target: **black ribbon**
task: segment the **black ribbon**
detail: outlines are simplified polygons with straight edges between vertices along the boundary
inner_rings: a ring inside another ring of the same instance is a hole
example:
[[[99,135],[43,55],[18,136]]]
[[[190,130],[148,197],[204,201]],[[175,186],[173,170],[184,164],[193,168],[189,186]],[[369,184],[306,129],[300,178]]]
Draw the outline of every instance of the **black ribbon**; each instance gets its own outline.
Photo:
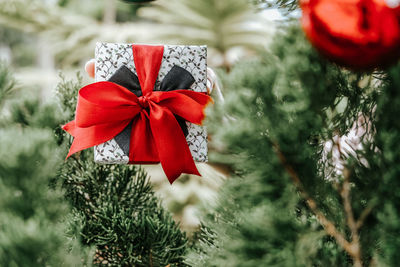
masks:
[[[158,90],[155,87],[155,91],[171,91],[181,89],[186,89],[190,88],[195,81],[192,75],[188,71],[181,67],[174,65],[170,71],[166,75],[162,81]],[[138,77],[130,70],[125,66],[121,66],[111,77],[108,81],[115,83],[124,87],[128,89],[138,97],[142,96],[142,93]],[[130,139],[132,128],[132,121],[123,131],[114,138],[117,143],[121,148],[126,155],[129,155]],[[174,115],[181,128],[186,138],[187,134],[188,136],[188,131],[186,121],[182,118],[176,115]]]

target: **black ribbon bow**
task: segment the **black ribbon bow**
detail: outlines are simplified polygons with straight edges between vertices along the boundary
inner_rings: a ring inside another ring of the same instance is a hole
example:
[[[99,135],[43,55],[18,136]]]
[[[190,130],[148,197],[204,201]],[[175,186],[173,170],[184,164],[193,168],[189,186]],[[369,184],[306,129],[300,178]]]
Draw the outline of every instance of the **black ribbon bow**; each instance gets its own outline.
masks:
[[[166,75],[162,81],[158,90],[157,88],[153,91],[171,91],[181,89],[186,89],[190,88],[195,81],[193,77],[190,72],[181,67],[174,65],[170,71]],[[130,70],[125,66],[121,66],[111,77],[108,81],[115,83],[124,87],[128,89],[138,97],[142,96],[142,93],[138,77]],[[132,128],[132,121],[123,131],[114,138],[117,143],[126,155],[129,155],[130,139]],[[175,115],[175,117],[181,128],[186,138],[188,134],[187,124],[185,120],[179,116]]]

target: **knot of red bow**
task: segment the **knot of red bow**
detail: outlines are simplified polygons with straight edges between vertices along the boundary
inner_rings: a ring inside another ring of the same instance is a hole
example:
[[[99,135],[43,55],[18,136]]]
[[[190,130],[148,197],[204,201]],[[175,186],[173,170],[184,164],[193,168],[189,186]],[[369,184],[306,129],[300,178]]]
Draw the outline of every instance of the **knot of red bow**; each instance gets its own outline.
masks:
[[[139,103],[142,108],[148,108],[149,106],[148,100],[149,101],[146,96],[142,96],[138,98]]]
[[[204,117],[204,109],[211,99],[207,94],[187,90],[161,91],[153,91],[161,63],[164,47],[159,46],[133,45],[133,56],[143,96],[138,97],[133,93],[124,87],[111,82],[97,82],[86,86],[80,89],[76,111],[75,119],[62,127],[74,137],[68,156],[87,148],[98,145],[112,139],[132,122],[129,150],[129,163],[156,163],[160,162],[168,179],[172,183],[183,173],[200,175],[194,162],[184,134],[174,115],[179,116],[185,120],[195,124],[201,124]]]

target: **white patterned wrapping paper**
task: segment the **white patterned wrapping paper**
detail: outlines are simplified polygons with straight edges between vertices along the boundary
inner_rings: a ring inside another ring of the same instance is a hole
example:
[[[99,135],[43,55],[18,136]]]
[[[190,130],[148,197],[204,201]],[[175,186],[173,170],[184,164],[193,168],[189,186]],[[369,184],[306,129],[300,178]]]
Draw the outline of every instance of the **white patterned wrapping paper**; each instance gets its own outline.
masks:
[[[162,80],[174,65],[180,66],[190,72],[195,80],[194,84],[188,89],[198,92],[207,92],[206,83],[207,85],[207,46],[164,45],[164,51],[163,58],[155,87],[158,88]],[[132,45],[130,44],[104,43],[100,42],[96,44],[95,55],[95,78],[96,82],[103,81],[107,81],[123,64],[136,74],[136,71],[133,58]],[[207,137],[207,133],[205,127],[186,122],[188,129],[187,142],[194,160],[198,162],[207,162],[208,158]],[[129,158],[122,150],[114,139],[94,147],[94,158],[95,162],[105,164],[128,164]]]

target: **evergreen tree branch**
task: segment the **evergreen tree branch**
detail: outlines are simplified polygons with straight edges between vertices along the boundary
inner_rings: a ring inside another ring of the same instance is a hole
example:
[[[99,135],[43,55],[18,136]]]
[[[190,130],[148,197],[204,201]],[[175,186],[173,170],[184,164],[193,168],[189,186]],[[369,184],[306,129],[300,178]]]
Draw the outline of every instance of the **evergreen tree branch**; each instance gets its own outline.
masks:
[[[0,108],[4,102],[14,89],[15,87],[15,82],[8,69],[8,66],[2,62],[0,62]]]
[[[150,248],[149,253],[149,266],[152,267],[153,267],[152,251]]]
[[[353,259],[354,265],[356,267],[362,267],[361,253],[360,238],[359,234],[356,219],[355,221],[353,210],[351,204],[351,195],[350,197],[351,189],[350,178],[351,172],[346,167],[343,173],[344,179],[342,187],[340,194],[343,201],[343,205],[347,220],[347,225],[351,232],[351,238],[352,240],[350,244],[350,251],[347,251]]]
[[[280,161],[289,175],[301,195],[303,199],[305,199],[307,204],[311,210],[317,217],[318,220],[328,234],[333,237],[342,248],[349,253],[352,251],[350,242],[345,238],[343,234],[337,228],[332,221],[329,220],[318,208],[316,201],[308,194],[303,185],[298,175],[293,168],[287,161],[285,156],[282,152],[277,144],[273,142],[273,146],[278,157]]]
[[[356,221],[354,217],[354,213],[351,204],[351,198],[350,194],[351,190],[350,178],[351,172],[347,169],[344,170],[344,179],[340,194],[343,200],[343,205],[347,220],[347,225],[351,232],[351,243],[345,238],[344,234],[339,231],[333,222],[328,219],[319,209],[315,200],[307,193],[297,173],[287,161],[285,156],[280,149],[278,143],[273,143],[273,146],[280,161],[289,175],[302,197],[306,202],[312,212],[316,215],[318,220],[325,230],[330,236],[334,237],[338,244],[350,255],[353,260],[354,267],[363,267],[362,262],[359,229],[362,225],[365,219],[371,211],[373,206],[368,206],[362,213],[359,219]]]
[[[376,205],[375,203],[372,203],[364,209],[361,213],[359,218],[356,223],[357,229],[360,229],[363,225],[365,220],[370,214]]]

